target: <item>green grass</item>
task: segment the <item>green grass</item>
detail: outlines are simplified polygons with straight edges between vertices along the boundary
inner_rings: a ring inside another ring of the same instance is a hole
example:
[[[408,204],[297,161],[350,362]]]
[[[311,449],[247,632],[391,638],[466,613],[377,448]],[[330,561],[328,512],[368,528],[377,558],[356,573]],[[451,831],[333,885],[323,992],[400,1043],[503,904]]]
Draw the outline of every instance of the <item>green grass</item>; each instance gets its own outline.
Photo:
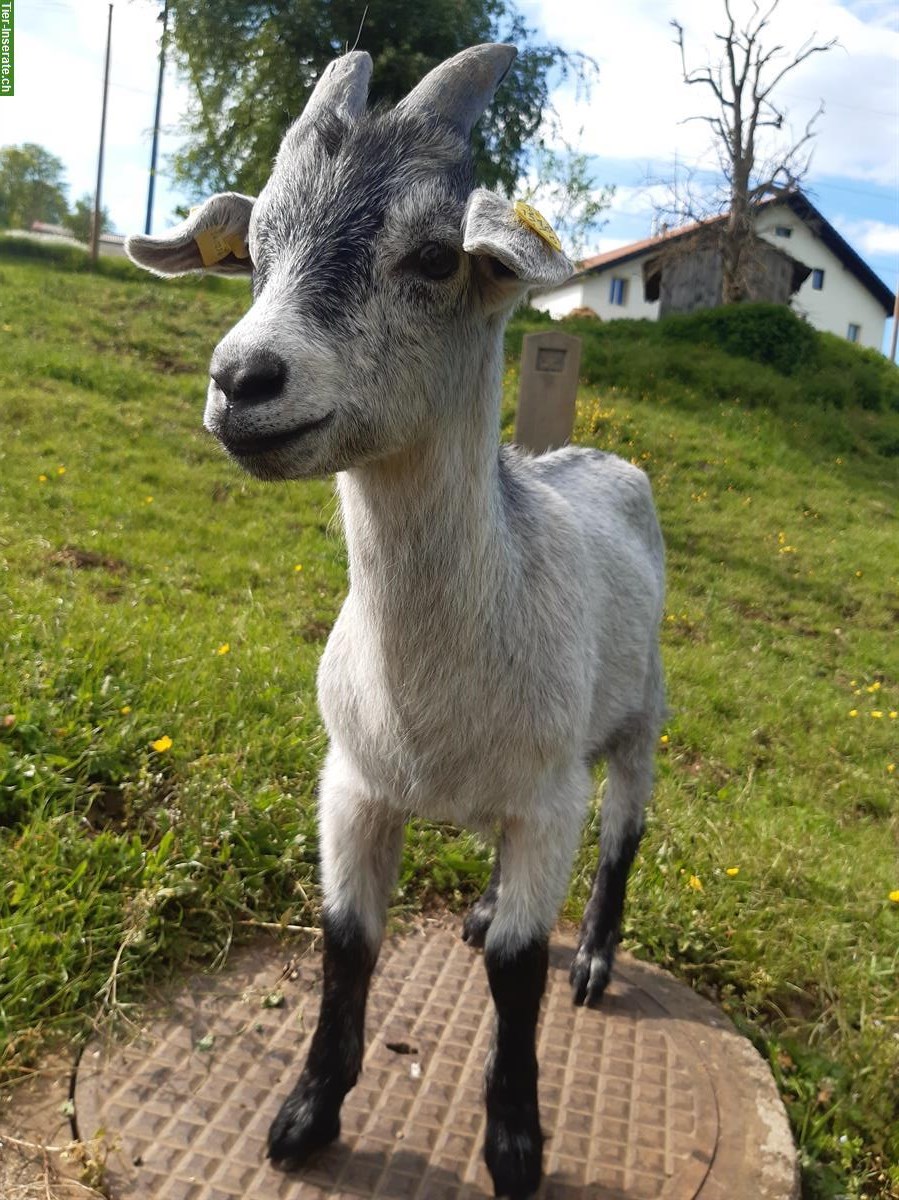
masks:
[[[105,1002],[135,1003],[149,977],[219,955],[256,920],[305,924],[316,918],[314,787],[325,744],[314,701],[315,665],[347,584],[331,483],[262,486],[239,475],[199,427],[210,347],[247,304],[246,287],[226,281],[157,283],[117,263],[92,276],[61,256],[0,252],[0,286],[15,299],[3,318],[5,385],[0,400],[0,629],[0,1065],[10,1079],[54,1036],[81,1038]],[[624,943],[717,999],[771,1063],[800,1143],[806,1197],[899,1196],[899,907],[888,894],[899,887],[898,725],[897,592],[899,565],[899,371],[835,339],[815,337],[798,364],[766,349],[765,339],[711,326],[574,323],[586,343],[575,439],[632,457],[651,474],[668,543],[670,596],[663,633],[672,715],[661,746],[655,804],[631,882]],[[464,903],[486,882],[487,849],[467,834],[416,824],[408,835],[396,912]],[[595,819],[579,854],[566,914],[578,917],[595,859]],[[519,337],[542,322],[528,313],[512,326],[504,421],[511,428]]]

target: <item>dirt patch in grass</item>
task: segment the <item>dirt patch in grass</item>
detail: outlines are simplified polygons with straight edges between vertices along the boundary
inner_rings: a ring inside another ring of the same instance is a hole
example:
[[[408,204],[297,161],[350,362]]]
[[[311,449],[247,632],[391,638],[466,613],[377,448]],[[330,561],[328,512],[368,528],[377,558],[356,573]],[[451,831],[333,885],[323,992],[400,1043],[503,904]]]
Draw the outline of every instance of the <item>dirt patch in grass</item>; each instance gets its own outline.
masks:
[[[103,569],[118,574],[128,572],[128,565],[122,560],[73,545],[66,545],[48,556],[48,561],[53,565],[79,570]]]

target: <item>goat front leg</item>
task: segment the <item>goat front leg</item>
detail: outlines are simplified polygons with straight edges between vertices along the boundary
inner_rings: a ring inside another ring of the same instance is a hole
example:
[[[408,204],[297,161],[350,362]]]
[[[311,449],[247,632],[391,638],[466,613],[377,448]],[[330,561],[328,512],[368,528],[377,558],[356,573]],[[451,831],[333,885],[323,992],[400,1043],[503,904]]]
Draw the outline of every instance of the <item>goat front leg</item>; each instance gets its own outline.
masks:
[[[341,1102],[356,1083],[363,1062],[364,1022],[368,990],[384,932],[388,897],[396,879],[402,844],[403,819],[375,800],[332,751],[323,775],[319,811],[323,905],[323,989],[320,1014],[303,1072],[280,1110],[268,1133],[268,1157],[290,1167],[299,1165],[315,1151],[339,1137]]]
[[[645,811],[652,789],[656,733],[655,724],[649,722],[616,745],[608,754],[608,777],[601,810],[600,856],[592,890],[584,913],[578,950],[570,970],[573,1000],[576,1005],[595,1005],[599,1003],[610,979],[622,921],[628,876],[643,833]]]
[[[484,1154],[497,1196],[524,1200],[538,1190],[542,1173],[543,1136],[539,1118],[536,1030],[547,975],[549,934],[566,891],[576,842],[590,785],[589,774],[578,772],[578,782],[545,820],[516,820],[505,827],[502,848],[502,880],[494,917],[486,937],[485,964],[496,1011],[494,1038],[485,1073],[487,1122]]]

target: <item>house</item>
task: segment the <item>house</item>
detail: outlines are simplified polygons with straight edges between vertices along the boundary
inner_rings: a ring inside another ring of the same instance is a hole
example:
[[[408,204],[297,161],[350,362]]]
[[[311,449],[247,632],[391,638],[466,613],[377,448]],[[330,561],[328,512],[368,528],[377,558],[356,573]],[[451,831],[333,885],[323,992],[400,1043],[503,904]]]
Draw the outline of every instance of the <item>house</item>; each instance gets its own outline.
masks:
[[[792,296],[791,307],[817,328],[876,349],[881,348],[885,319],[893,313],[893,296],[887,286],[828,222],[799,190],[763,202],[755,212],[755,233],[809,271]],[[720,217],[698,224],[693,224],[584,260],[577,274],[560,287],[534,295],[531,304],[560,318],[579,307],[588,307],[605,320],[625,317],[652,319],[659,318],[661,285],[657,268],[661,255],[671,258],[676,243],[687,245],[705,228],[712,228],[724,219]]]

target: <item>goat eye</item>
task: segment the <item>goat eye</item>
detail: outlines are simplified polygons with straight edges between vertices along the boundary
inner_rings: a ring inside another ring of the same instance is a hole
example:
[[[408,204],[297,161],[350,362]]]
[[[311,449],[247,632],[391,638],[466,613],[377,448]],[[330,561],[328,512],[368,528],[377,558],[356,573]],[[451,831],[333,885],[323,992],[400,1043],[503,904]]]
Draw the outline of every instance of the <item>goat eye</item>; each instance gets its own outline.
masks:
[[[449,245],[435,242],[425,244],[418,252],[416,265],[419,271],[428,278],[435,280],[443,280],[448,278],[457,270],[459,259],[457,251]]]

